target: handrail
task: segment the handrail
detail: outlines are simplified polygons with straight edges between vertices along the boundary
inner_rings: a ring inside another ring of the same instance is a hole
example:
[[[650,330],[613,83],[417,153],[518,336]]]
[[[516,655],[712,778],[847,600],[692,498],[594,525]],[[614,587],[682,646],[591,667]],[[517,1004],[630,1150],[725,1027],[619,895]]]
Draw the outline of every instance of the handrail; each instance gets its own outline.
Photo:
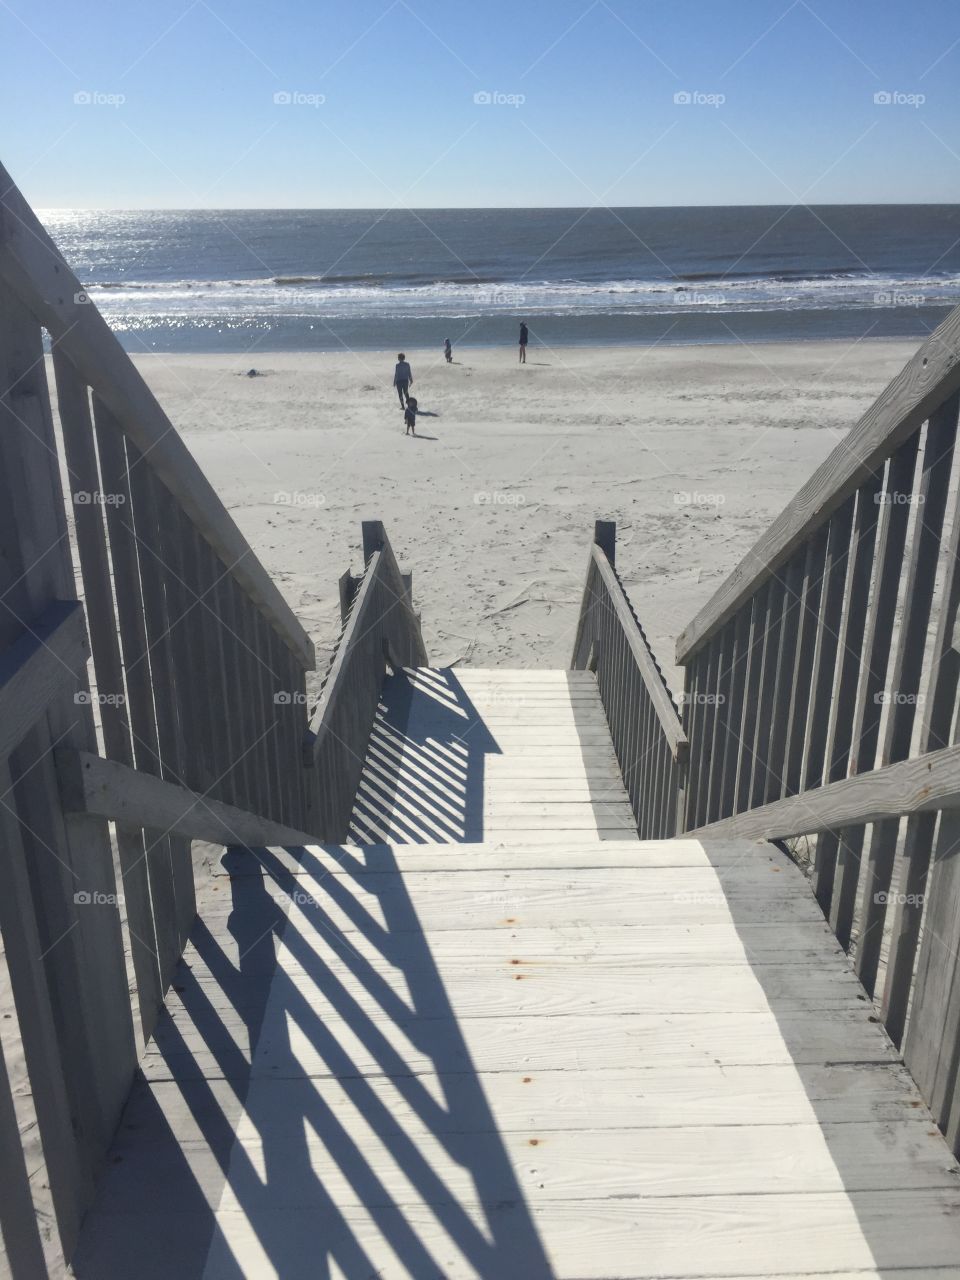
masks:
[[[880,1002],[882,1021],[954,1149],[960,1152],[960,1090],[955,1072],[960,1051],[960,863],[960,748],[957,731],[960,655],[954,646],[960,596],[960,314],[957,307],[937,329],[771,526],[681,635],[676,652],[685,669],[685,725],[691,742],[684,830],[698,835],[784,839],[810,835],[814,895],[869,996]]]
[[[316,665],[313,643],[254,552],[97,308],[88,302],[81,285],[5,169],[0,164],[0,274],[48,330],[57,348],[109,409],[120,425],[232,574],[269,619],[279,635],[308,671]]]
[[[310,834],[224,803],[88,752],[58,749],[54,752],[64,812],[96,815],[127,826],[180,835],[188,838],[226,846],[260,847],[269,846],[295,846],[317,843],[317,838]]]
[[[347,622],[342,632],[304,741],[304,763],[311,766],[316,764],[324,741],[331,728],[332,721],[346,687],[346,675],[357,651],[357,645],[369,623],[371,604],[376,602],[376,586],[383,554],[382,549],[377,549],[368,563],[353,600]]]
[[[813,790],[779,800],[685,832],[686,836],[778,840],[943,810],[960,808],[960,746],[955,745],[848,778]]]
[[[325,840],[340,841],[347,838],[348,826],[387,665],[396,668],[427,665],[419,619],[410,602],[409,580],[401,573],[381,521],[367,521],[363,522],[364,572],[350,602],[347,618],[301,746],[304,767],[317,773],[320,783],[319,812],[313,823]]]
[[[960,385],[960,307],[956,307],[939,326],[804,485],[678,637],[676,651],[678,665],[688,663],[703,646],[790,557],[884,462]]]
[[[602,547],[595,543],[591,550],[591,556],[608,591],[620,624],[675,760],[683,760],[688,744],[676,706],[646,641],[645,636],[633,612],[621,582]]]
[[[688,743],[674,701],[615,569],[615,525],[608,521],[596,521],[571,664],[574,669],[590,669],[596,672],[598,688],[626,791],[642,838],[674,836],[682,809]]]

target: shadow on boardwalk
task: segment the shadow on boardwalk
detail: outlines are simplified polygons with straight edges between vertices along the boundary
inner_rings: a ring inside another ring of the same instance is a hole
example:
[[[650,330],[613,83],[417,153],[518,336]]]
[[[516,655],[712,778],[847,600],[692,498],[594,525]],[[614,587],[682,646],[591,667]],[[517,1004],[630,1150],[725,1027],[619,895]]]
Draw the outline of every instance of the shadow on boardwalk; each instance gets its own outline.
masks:
[[[337,849],[344,872],[333,875],[311,850],[231,852],[230,956],[216,939],[216,906],[195,927],[192,949],[174,981],[179,1000],[164,1014],[127,1111],[74,1267],[78,1280],[235,1280],[247,1276],[281,1276],[285,1280],[362,1280],[382,1274],[383,1256],[395,1257],[400,1272],[426,1280],[464,1269],[490,1280],[548,1280],[553,1275],[425,938],[389,848],[365,849],[356,859]],[[308,873],[311,896],[303,893],[296,866]]]
[[[484,837],[485,756],[499,752],[499,747],[452,669],[401,670],[385,681],[368,745],[364,774],[359,787],[351,823],[351,838],[361,844],[392,843],[477,842]]]

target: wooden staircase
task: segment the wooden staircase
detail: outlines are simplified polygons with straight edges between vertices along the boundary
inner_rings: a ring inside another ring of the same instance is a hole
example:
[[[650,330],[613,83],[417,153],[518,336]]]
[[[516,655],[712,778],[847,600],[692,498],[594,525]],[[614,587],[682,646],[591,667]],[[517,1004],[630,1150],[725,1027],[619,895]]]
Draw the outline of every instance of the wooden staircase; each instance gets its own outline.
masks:
[[[614,751],[595,677],[590,671],[404,668],[385,681],[371,732],[350,825],[351,839],[358,844],[424,842],[454,843],[487,841],[637,840],[636,825]]]

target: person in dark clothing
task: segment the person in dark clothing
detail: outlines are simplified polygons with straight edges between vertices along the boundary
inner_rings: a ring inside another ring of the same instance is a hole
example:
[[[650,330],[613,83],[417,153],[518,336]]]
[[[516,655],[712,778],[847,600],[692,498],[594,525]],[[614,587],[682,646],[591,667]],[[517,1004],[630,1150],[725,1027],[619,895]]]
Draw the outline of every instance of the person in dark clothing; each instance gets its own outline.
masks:
[[[521,322],[519,341],[519,363],[526,363],[526,350],[528,342],[528,328],[525,322]]]
[[[398,361],[396,366],[393,384],[397,390],[401,408],[409,401],[409,389],[413,381],[411,366],[406,360],[405,355],[401,351],[398,355]]]
[[[418,399],[410,397],[407,402],[404,414],[405,426],[405,435],[410,434],[416,435],[415,427]]]
[[[452,362],[452,345],[449,337],[445,339],[444,348],[444,352],[447,364]]]

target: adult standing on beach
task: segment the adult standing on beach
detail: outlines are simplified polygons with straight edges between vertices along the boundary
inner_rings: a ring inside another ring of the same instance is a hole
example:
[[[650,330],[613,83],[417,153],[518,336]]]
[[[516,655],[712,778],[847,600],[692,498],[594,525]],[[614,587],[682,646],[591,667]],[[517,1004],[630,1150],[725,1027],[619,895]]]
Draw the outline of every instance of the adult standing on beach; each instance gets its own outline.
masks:
[[[521,322],[520,328],[519,345],[519,363],[526,363],[526,349],[528,342],[528,328],[525,322]]]
[[[409,389],[413,381],[411,366],[406,360],[405,353],[398,353],[393,384],[397,390],[401,408],[405,408],[409,400]]]

